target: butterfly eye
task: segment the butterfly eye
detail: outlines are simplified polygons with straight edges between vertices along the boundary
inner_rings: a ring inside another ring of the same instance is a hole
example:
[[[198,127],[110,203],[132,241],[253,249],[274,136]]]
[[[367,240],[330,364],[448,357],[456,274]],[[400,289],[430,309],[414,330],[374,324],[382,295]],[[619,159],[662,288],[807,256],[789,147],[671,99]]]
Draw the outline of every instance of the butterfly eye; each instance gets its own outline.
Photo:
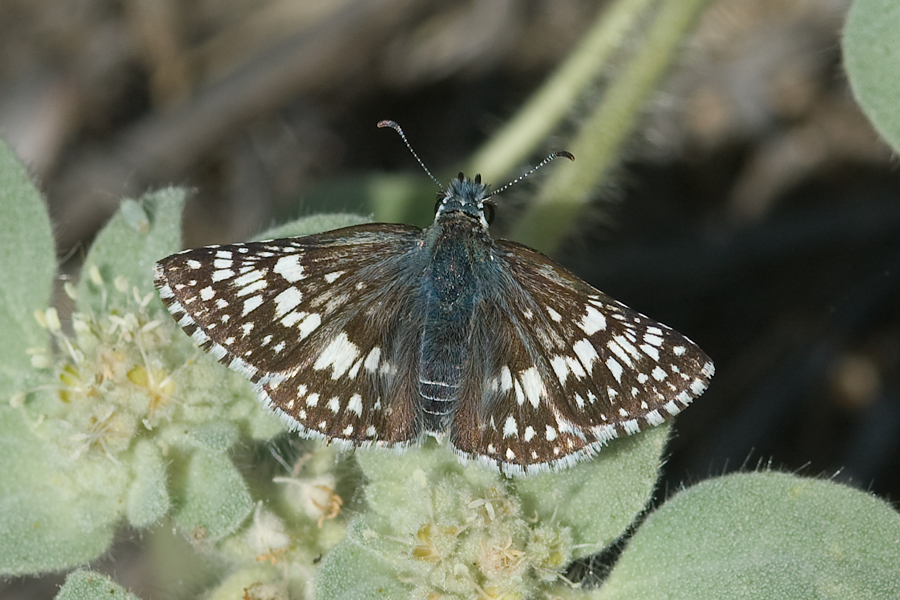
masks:
[[[490,224],[493,222],[495,215],[495,207],[493,203],[485,202],[484,201],[482,211],[488,224]]]

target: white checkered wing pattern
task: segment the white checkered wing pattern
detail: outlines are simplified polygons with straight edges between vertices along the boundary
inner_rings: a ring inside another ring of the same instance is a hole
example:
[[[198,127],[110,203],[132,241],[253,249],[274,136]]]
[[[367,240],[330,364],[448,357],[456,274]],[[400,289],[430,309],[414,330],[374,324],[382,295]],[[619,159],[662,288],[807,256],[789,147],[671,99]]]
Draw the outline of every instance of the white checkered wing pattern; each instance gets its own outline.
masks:
[[[450,434],[452,444],[462,456],[480,461],[512,475],[563,467],[598,451],[609,439],[636,433],[676,415],[705,390],[714,372],[713,363],[703,351],[687,337],[631,309],[595,289],[543,255],[524,246],[503,240],[497,242],[497,258],[507,264],[476,311],[473,326],[470,360]]]
[[[392,445],[416,441],[422,430],[414,357],[419,331],[410,318],[417,310],[419,280],[414,257],[421,244],[421,230],[413,227],[380,224],[350,227],[307,237],[192,249],[166,258],[156,265],[156,283],[163,301],[179,324],[205,350],[254,382],[264,404],[275,410],[289,426],[306,436],[354,444]]]

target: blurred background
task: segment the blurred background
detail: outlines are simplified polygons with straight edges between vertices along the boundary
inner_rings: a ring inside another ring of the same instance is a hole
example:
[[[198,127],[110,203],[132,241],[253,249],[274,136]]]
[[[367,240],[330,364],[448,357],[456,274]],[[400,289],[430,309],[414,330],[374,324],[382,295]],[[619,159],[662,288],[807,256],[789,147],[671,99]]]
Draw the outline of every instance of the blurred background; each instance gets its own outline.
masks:
[[[842,67],[839,40],[848,0],[723,0],[710,4],[660,89],[653,94],[620,159],[553,256],[591,284],[695,339],[716,362],[717,372],[709,391],[678,419],[658,498],[711,475],[763,466],[842,481],[890,499],[900,498],[900,176],[895,159],[854,104]],[[453,2],[397,0],[132,0],[4,0],[0,5],[0,131],[27,164],[48,199],[64,273],[74,273],[92,237],[124,197],[174,183],[194,190],[185,213],[185,246],[240,241],[282,221],[315,212],[348,210],[427,226],[435,190],[394,133],[374,127],[381,118],[399,121],[424,162],[444,181],[499,129],[568,55],[607,4],[588,0],[476,0]],[[565,145],[616,70],[613,63],[519,171]],[[541,180],[569,164],[554,163],[501,197],[495,236],[507,232]],[[421,188],[421,207],[405,212],[391,205],[390,185]]]

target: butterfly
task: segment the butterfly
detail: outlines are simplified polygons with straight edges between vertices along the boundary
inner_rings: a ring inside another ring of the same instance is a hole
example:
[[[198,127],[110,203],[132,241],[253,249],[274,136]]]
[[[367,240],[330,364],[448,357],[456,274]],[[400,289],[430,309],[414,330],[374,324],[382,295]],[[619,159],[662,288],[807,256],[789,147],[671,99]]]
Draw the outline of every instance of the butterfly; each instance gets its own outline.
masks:
[[[251,379],[263,404],[276,412],[291,430],[344,447],[403,447],[419,443],[428,435],[446,440],[459,457],[512,476],[565,468],[598,452],[609,440],[665,422],[705,391],[715,370],[711,359],[690,339],[607,296],[536,250],[511,241],[492,238],[488,230],[494,209],[492,194],[479,176],[468,180],[461,173],[439,192],[433,224],[425,229],[400,224],[363,224],[309,236],[190,249],[168,257],[155,264],[155,283],[169,312],[192,339],[224,364]],[[410,147],[397,123],[382,121],[378,126],[394,128]]]

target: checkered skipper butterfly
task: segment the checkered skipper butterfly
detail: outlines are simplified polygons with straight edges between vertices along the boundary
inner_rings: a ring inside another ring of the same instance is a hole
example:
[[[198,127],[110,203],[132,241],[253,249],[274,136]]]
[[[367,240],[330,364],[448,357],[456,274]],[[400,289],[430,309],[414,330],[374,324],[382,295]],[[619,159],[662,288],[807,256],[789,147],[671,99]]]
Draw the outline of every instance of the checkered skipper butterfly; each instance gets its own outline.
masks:
[[[715,370],[709,358],[688,338],[608,297],[541,253],[514,242],[493,239],[487,229],[494,210],[486,184],[460,176],[440,190],[434,223],[426,229],[394,224],[359,225],[309,236],[187,250],[158,261],[154,271],[160,296],[180,326],[207,352],[253,381],[262,402],[304,437],[320,438],[344,446],[400,447],[420,442],[424,436],[446,437],[457,454],[512,476],[562,468],[595,454],[609,440],[659,424],[678,413],[705,390]],[[378,126],[394,128],[409,145],[398,125],[384,120]]]

